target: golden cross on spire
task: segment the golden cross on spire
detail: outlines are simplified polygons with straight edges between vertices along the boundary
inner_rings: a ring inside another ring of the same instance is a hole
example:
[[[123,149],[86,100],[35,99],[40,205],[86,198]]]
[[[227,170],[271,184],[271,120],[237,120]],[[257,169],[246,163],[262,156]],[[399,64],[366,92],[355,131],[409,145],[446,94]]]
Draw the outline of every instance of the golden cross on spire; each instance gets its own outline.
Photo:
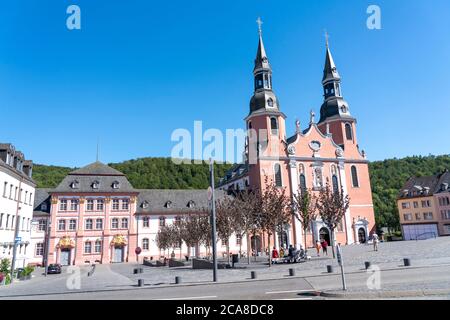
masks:
[[[259,16],[258,19],[256,21],[258,25],[258,31],[261,36],[262,33],[262,26],[263,22]]]

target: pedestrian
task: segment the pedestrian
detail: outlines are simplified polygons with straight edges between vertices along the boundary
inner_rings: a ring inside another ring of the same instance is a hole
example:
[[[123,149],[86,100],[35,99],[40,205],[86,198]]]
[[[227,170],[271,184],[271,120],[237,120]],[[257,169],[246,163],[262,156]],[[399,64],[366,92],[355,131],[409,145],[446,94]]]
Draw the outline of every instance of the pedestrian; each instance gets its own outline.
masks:
[[[291,245],[289,245],[288,251],[289,261],[292,262],[294,257],[294,247]]]
[[[323,252],[324,255],[328,255],[327,251],[328,243],[324,238],[321,244]]]
[[[281,247],[280,250],[280,258],[284,258],[285,255],[285,251],[283,247]]]
[[[373,241],[374,251],[378,251],[378,248],[379,238],[377,234],[377,233],[374,232],[372,236]]]
[[[278,261],[279,256],[278,251],[275,246],[274,248],[273,246],[272,255],[272,265],[274,262],[275,264],[277,260]]]
[[[316,246],[317,256],[320,257],[320,253],[321,245],[319,240],[316,241]]]

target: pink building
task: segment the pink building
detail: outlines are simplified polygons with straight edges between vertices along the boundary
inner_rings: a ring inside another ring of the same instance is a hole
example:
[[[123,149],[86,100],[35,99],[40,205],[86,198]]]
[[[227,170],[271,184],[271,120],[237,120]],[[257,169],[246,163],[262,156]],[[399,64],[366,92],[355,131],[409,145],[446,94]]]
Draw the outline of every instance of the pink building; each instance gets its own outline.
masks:
[[[366,243],[375,228],[375,221],[367,158],[365,152],[360,149],[357,133],[357,120],[350,112],[349,104],[343,97],[341,86],[341,79],[327,42],[325,62],[322,81],[324,102],[320,108],[320,117],[318,122],[313,111],[305,129],[301,128],[300,121],[296,121],[296,133],[287,137],[285,121],[287,117],[282,111],[278,99],[273,90],[272,69],[267,56],[260,30],[259,41],[254,69],[254,93],[250,103],[250,111],[245,120],[249,131],[246,161],[232,169],[221,181],[220,187],[226,190],[252,188],[263,189],[266,176],[281,188],[285,188],[291,197],[305,189],[310,189],[317,193],[328,181],[334,189],[342,189],[350,198],[350,205],[335,235],[336,242],[344,244]],[[302,231],[302,225],[294,217],[289,225],[284,226],[282,234],[276,234],[274,244],[286,247],[291,244],[311,247],[316,240],[325,239],[330,243],[330,230],[320,218],[308,226],[306,245]],[[268,249],[266,235],[262,234],[251,240],[253,249],[263,252]]]
[[[99,262],[103,263],[136,261],[137,233],[134,215],[136,208],[136,201],[138,193],[133,188],[124,174],[99,162],[97,162],[72,172],[64,178],[57,188],[49,192],[51,199],[51,222],[49,262],[70,265]]]

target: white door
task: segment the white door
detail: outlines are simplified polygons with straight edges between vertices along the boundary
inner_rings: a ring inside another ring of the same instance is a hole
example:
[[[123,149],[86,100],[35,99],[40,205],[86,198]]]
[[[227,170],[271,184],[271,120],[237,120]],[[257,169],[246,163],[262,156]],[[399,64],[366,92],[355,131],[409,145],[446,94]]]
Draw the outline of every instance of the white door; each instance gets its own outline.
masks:
[[[61,256],[60,263],[62,266],[66,266],[70,265],[70,250],[64,249],[62,249],[61,252]]]
[[[403,234],[404,240],[423,240],[438,237],[438,229],[436,224],[417,224],[413,225],[404,225],[402,226],[403,230]]]

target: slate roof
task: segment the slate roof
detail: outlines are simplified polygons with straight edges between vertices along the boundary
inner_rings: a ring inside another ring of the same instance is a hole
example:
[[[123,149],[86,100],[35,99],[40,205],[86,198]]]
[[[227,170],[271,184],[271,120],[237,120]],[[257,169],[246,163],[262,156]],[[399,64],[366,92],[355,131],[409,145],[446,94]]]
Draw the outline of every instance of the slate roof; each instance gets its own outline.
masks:
[[[443,174],[441,174],[440,178],[435,188],[434,193],[437,194],[442,193],[446,193],[444,192],[450,193],[450,173],[447,169]]]
[[[58,186],[51,192],[60,193],[76,192],[79,193],[123,193],[136,192],[136,191],[123,173],[108,166],[100,162],[96,162],[76,170],[68,174]],[[119,188],[117,189],[113,188],[114,182],[118,182]],[[93,188],[94,182],[98,182],[98,188]],[[76,188],[72,188],[72,183],[76,183]]]
[[[50,199],[50,193],[53,189],[45,188],[37,188],[35,192],[33,216],[45,215],[49,215],[50,211],[50,204],[51,206]],[[47,205],[47,210],[43,211],[41,207],[41,206],[44,203],[48,204]]]
[[[156,189],[152,190],[146,189],[138,189],[137,192],[139,192],[137,206],[137,214],[173,214],[205,211],[208,207],[207,190],[164,190]],[[226,191],[216,190],[215,195],[216,200],[221,199],[227,196]]]
[[[226,184],[241,178],[247,175],[248,173],[248,165],[246,164],[236,164],[227,171],[226,170],[225,176],[221,179],[219,183],[219,187]]]
[[[113,176],[124,176],[124,174],[119,171],[104,164],[98,161],[76,170],[75,170],[70,173],[70,175],[94,175],[98,176],[102,175]]]
[[[410,177],[401,189],[399,194],[399,198],[410,198],[427,196],[431,196],[436,193],[440,192],[441,185],[447,181],[450,187],[450,174],[446,171],[435,176],[415,177]]]

